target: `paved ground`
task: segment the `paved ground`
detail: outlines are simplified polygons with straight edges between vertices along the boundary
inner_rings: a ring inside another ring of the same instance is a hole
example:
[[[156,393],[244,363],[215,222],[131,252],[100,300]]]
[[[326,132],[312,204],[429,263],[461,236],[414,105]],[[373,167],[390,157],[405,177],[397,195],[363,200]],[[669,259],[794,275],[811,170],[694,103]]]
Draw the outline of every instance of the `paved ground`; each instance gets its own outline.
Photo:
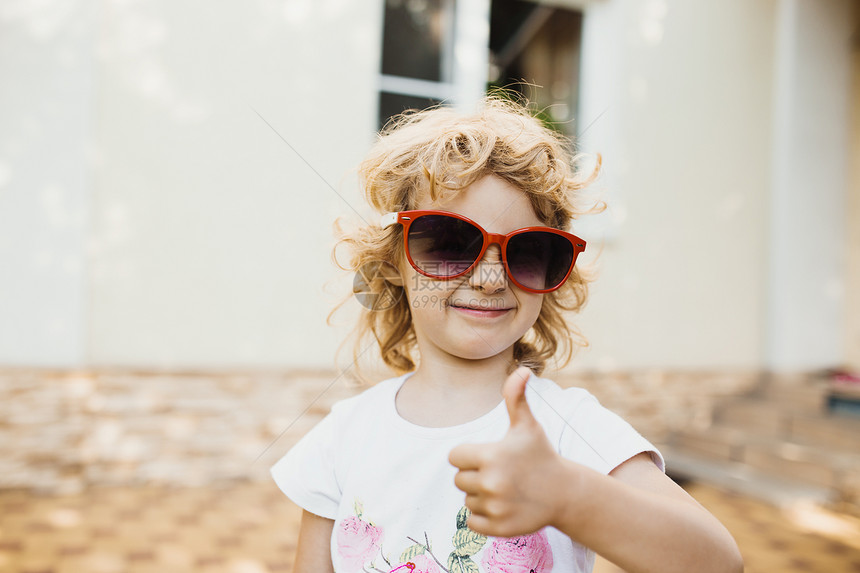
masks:
[[[134,573],[177,572],[206,573],[258,573],[291,571],[299,512],[271,483],[241,484],[221,489],[116,488],[91,490],[80,495],[65,497],[41,497],[19,491],[0,491],[0,573]],[[699,484],[689,484],[687,489],[726,524],[739,542],[749,573],[808,571],[833,573],[860,572],[860,519],[801,504],[782,509]],[[606,573],[618,570],[606,563],[598,563],[597,572]]]

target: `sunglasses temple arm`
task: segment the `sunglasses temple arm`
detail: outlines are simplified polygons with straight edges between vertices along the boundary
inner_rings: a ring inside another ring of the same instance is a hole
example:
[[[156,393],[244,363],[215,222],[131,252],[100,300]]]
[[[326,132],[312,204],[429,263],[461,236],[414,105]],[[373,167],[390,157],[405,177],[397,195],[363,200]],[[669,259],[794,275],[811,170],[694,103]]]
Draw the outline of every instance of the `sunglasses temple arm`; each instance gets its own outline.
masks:
[[[392,212],[386,214],[381,217],[380,222],[381,227],[385,228],[394,224],[398,223],[398,218],[399,212]]]

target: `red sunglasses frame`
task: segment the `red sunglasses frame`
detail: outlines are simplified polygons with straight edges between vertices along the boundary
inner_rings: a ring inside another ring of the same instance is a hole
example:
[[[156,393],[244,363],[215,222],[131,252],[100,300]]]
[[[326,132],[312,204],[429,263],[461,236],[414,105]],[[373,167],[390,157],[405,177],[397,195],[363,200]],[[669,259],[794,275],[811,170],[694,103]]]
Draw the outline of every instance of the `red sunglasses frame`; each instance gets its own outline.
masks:
[[[579,254],[585,250],[586,241],[570,233],[554,228],[543,226],[536,226],[520,228],[506,234],[490,233],[477,223],[469,218],[454,212],[435,210],[410,210],[406,211],[388,213],[382,217],[381,224],[383,228],[399,223],[403,226],[404,245],[407,259],[412,267],[419,273],[430,278],[441,280],[448,280],[456,278],[468,273],[483,259],[489,246],[493,244],[499,244],[501,252],[503,265],[507,276],[516,286],[525,291],[535,293],[547,293],[558,289],[565,283],[573,269]],[[454,275],[435,275],[419,268],[413,260],[410,253],[408,236],[411,224],[417,219],[426,215],[442,215],[463,221],[472,225],[480,231],[483,237],[483,244],[480,252],[476,259],[468,268]],[[570,242],[573,248],[573,255],[570,267],[563,278],[556,287],[546,289],[534,289],[523,285],[512,276],[507,260],[507,245],[511,237],[531,231],[546,232],[562,236]]]

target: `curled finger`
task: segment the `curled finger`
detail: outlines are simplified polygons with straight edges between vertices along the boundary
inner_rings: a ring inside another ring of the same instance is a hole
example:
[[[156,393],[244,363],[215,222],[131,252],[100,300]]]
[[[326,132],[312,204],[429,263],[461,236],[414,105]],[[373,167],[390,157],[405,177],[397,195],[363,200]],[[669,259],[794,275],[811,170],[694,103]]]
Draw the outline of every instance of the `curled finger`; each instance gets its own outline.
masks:
[[[483,459],[482,454],[483,448],[477,444],[462,444],[452,449],[449,454],[449,463],[462,470],[475,470],[480,468]]]
[[[471,493],[467,493],[464,504],[471,512],[472,515],[477,515],[486,516],[486,504],[484,499],[479,495]]]
[[[493,535],[494,530],[492,526],[492,522],[488,517],[473,512],[467,520],[467,527],[477,533],[484,535]]]
[[[479,490],[479,472],[474,470],[462,470],[457,472],[454,478],[454,482],[457,488],[468,494],[476,494]]]

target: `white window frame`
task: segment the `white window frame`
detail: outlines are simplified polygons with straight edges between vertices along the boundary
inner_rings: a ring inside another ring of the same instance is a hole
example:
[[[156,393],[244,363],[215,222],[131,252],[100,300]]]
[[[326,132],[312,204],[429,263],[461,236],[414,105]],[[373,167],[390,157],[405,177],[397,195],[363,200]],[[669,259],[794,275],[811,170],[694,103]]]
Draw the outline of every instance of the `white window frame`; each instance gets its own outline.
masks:
[[[378,92],[440,100],[461,109],[472,109],[481,99],[485,93],[489,66],[490,0],[445,0],[444,12],[446,20],[445,29],[453,32],[443,43],[441,69],[442,81],[425,80],[380,74],[378,78]]]

